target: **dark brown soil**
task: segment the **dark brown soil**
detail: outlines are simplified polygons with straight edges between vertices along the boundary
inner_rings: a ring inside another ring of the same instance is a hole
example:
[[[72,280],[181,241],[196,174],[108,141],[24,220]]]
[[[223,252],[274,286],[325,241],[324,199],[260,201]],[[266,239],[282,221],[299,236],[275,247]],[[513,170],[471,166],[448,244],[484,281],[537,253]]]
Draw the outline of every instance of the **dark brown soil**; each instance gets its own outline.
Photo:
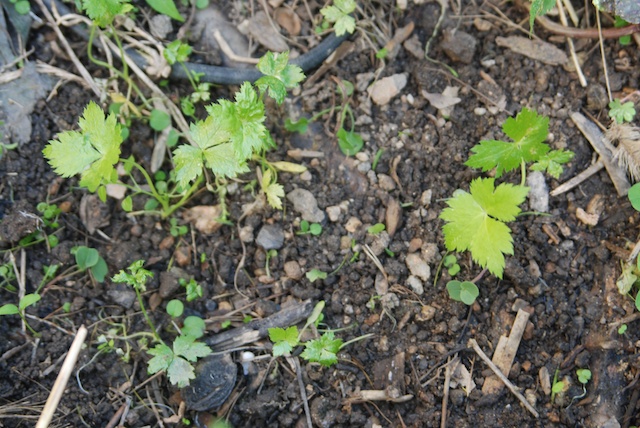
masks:
[[[273,111],[272,129],[279,148],[267,155],[270,160],[289,160],[287,149],[302,148],[323,151],[324,157],[301,160],[309,169],[311,180],[283,172],[279,178],[287,193],[299,187],[311,191],[321,209],[343,204],[338,221],[325,220],[321,236],[295,235],[301,218],[289,203],[283,211],[267,209],[242,219],[242,206],[254,200],[250,191],[239,191],[227,197],[233,224],[210,235],[201,235],[194,229],[182,237],[172,238],[169,222],[152,217],[128,218],[112,199],[103,207],[101,233],[88,234],[78,212],[85,192],[76,188],[77,179],[59,180],[42,157],[41,150],[56,133],[73,127],[89,99],[89,92],[72,83],[65,84],[51,100],[39,102],[31,119],[34,125],[31,141],[5,154],[0,161],[0,223],[5,235],[24,235],[35,227],[20,220],[22,213],[39,214],[35,207],[41,201],[68,206],[60,218],[59,245],[49,250],[43,243],[24,248],[4,246],[1,263],[10,263],[11,254],[25,271],[27,292],[33,292],[41,282],[43,265],[61,264],[60,272],[72,270],[71,246],[85,245],[98,249],[108,264],[110,277],[137,259],[146,259],[154,277],[147,286],[146,305],[153,305],[164,273],[176,265],[204,287],[204,297],[186,304],[187,312],[207,319],[209,337],[220,333],[224,320],[231,320],[231,329],[243,326],[243,317],[263,318],[306,299],[326,301],[324,323],[345,341],[370,333],[374,336],[341,349],[338,365],[328,368],[299,360],[314,427],[440,427],[447,361],[457,355],[470,372],[477,386],[468,396],[458,385],[447,392],[447,427],[589,427],[638,425],[638,344],[633,301],[617,293],[615,283],[629,247],[637,238],[639,217],[625,198],[619,198],[604,169],[571,191],[550,199],[550,216],[526,215],[513,222],[515,255],[508,257],[504,280],[486,274],[479,282],[480,296],[471,308],[449,298],[444,286],[451,277],[445,272],[433,280],[445,250],[439,216],[447,198],[481,174],[464,165],[472,146],[482,139],[502,138],[501,123],[526,106],[550,118],[550,146],[572,150],[576,154],[559,180],[546,177],[550,189],[588,168],[595,153],[568,116],[572,112],[588,113],[607,123],[606,112],[588,104],[588,92],[604,86],[604,73],[596,41],[581,42],[588,88],[581,87],[575,73],[521,56],[497,45],[495,38],[518,34],[510,27],[488,18],[492,28],[480,32],[472,18],[494,10],[465,0],[459,16],[449,11],[430,52],[432,57],[456,69],[458,80],[437,64],[413,56],[403,48],[382,68],[380,77],[407,72],[409,84],[386,106],[373,105],[365,92],[353,95],[352,106],[366,145],[355,161],[342,156],[332,135],[334,121],[312,127],[306,136],[292,136],[281,125],[288,113],[310,115],[339,99],[332,76],[357,83],[360,74],[375,71],[381,66],[369,44],[355,36],[353,50],[316,83],[286,102],[288,111]],[[28,322],[41,336],[23,335],[19,316],[0,316],[0,427],[34,426],[78,326],[88,326],[89,335],[74,372],[53,421],[55,427],[104,427],[126,402],[128,411],[123,427],[161,426],[161,420],[177,413],[182,399],[164,376],[150,377],[145,370],[149,357],[138,337],[114,342],[118,348],[132,350],[128,362],[115,353],[98,352],[98,338],[111,332],[121,338],[148,329],[136,302],[123,306],[131,291],[107,280],[100,285],[85,274],[58,277],[44,288],[42,301],[28,310]],[[240,367],[232,396],[222,407],[183,415],[194,423],[212,414],[227,418],[232,427],[305,426],[305,412],[296,373],[287,360],[264,358],[256,360],[246,376]],[[501,335],[508,335],[518,308],[526,308],[532,315],[508,377],[541,414],[536,420],[507,389],[497,396],[482,395],[482,384],[492,373],[466,342],[473,337],[490,357]],[[366,233],[369,226],[384,221],[394,200],[402,206],[400,224],[387,246],[394,256],[382,252],[378,257],[388,277],[388,293],[378,300],[376,287],[384,277],[365,253],[352,261],[351,239],[361,248],[381,238]],[[640,62],[636,45],[622,46],[615,39],[604,43],[613,92],[639,88]],[[414,33],[424,47],[436,24],[440,6],[435,2],[417,6],[411,2],[408,13],[393,11],[394,28],[415,22]],[[263,225],[275,225],[285,233],[285,243],[268,265],[274,280],[265,280],[265,251],[253,242],[242,244],[237,235],[241,227],[256,235]],[[468,33],[476,45],[469,64],[453,61],[442,52],[442,32],[456,29]],[[440,93],[448,86],[459,86],[461,100],[446,122],[420,93]],[[410,273],[405,260],[411,250],[427,260],[432,273],[419,296],[406,281]],[[361,390],[384,390],[400,384],[412,398],[405,402],[350,401]],[[134,127],[126,151],[148,162],[154,135]],[[283,265],[295,260],[304,272],[313,268],[336,273],[316,282],[286,277]],[[576,218],[576,209],[585,209],[594,198],[601,198],[602,212],[596,226],[587,226]],[[184,299],[184,291],[178,288],[150,313],[162,332],[172,331],[164,307],[171,298]],[[540,384],[547,374],[564,380],[568,389],[553,400]],[[474,278],[481,270],[466,253],[459,256],[462,280]],[[575,374],[577,368],[589,368],[593,374],[584,394]],[[388,379],[394,359],[405,364],[399,384]],[[499,8],[517,23],[527,15],[505,3]],[[54,37],[48,28],[40,28],[31,43],[46,44]],[[247,345],[258,355],[269,355],[268,339]],[[214,205],[217,198],[205,191],[193,201],[193,205]],[[485,97],[497,98],[504,94],[505,106],[494,114]],[[16,303],[16,293],[0,289],[1,303]],[[50,59],[48,48],[36,45],[36,58]],[[381,174],[398,178],[391,188],[381,184]],[[374,173],[368,165],[379,150],[383,151]],[[624,335],[617,334],[617,325],[626,319],[629,327]],[[352,217],[363,224],[349,233]],[[520,174],[507,174],[505,180],[516,183]],[[539,27],[536,32],[545,41],[551,36]],[[238,187],[255,178],[249,173]],[[223,88],[212,99],[228,94]],[[238,363],[238,350],[229,355]],[[622,57],[625,67],[613,63]],[[61,309],[69,301],[71,312]]]

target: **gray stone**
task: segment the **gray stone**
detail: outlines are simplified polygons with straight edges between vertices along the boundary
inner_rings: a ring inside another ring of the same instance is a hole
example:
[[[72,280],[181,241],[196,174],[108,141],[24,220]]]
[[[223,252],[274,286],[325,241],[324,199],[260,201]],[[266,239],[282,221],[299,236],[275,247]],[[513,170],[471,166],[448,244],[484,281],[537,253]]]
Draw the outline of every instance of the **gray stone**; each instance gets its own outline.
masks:
[[[136,300],[136,294],[134,290],[130,287],[124,284],[113,284],[106,294],[112,302],[118,305],[127,309],[131,309],[133,305]]]
[[[300,280],[304,274],[300,265],[297,261],[289,261],[284,264],[284,271],[286,276],[292,279],[296,280]]]
[[[528,173],[526,181],[530,189],[528,196],[529,198],[529,206],[532,211],[543,212],[545,213],[549,211],[549,193],[544,174],[538,170]]]
[[[288,193],[286,198],[294,205],[294,210],[300,213],[303,219],[313,223],[320,223],[324,221],[325,217],[325,213],[321,210],[318,207],[316,199],[312,193],[307,190],[298,188]]]
[[[470,64],[473,59],[477,42],[476,38],[469,34],[461,31],[444,31],[444,38],[441,44],[441,47],[447,56],[452,60],[456,62],[460,62],[466,64]]]
[[[284,232],[281,226],[273,224],[275,225],[264,225],[259,232],[256,239],[256,243],[266,250],[275,249],[280,249],[284,242]]]
[[[405,262],[412,275],[413,275],[419,278],[423,281],[428,281],[431,273],[430,268],[426,261],[422,259],[420,255],[415,253],[407,254]]]
[[[410,275],[407,279],[407,284],[416,294],[420,296],[424,293],[424,287],[421,280],[415,276],[414,275]]]
[[[179,290],[180,286],[180,279],[189,280],[189,275],[184,270],[174,266],[170,271],[165,271],[161,272],[160,277],[159,295],[164,299],[169,297]]]

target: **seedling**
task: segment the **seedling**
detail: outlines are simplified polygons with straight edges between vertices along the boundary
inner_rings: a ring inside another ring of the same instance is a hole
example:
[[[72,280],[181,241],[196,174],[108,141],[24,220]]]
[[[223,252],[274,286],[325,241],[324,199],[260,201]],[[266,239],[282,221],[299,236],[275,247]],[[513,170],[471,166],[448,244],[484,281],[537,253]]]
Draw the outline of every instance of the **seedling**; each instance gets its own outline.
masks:
[[[24,324],[34,336],[39,337],[39,335],[28,323],[26,319],[25,312],[26,308],[30,306],[35,305],[41,298],[40,294],[34,293],[25,295],[19,302],[18,305],[12,304],[5,304],[0,307],[0,316],[5,315],[12,315],[17,314],[23,320]]]
[[[329,24],[332,24],[336,35],[340,36],[346,33],[352,34],[355,30],[356,26],[356,21],[350,14],[354,12],[356,8],[356,4],[355,0],[334,0],[334,5],[330,5],[323,7],[320,11],[324,18],[326,24],[324,24],[323,28],[327,28]]]
[[[295,235],[301,235],[310,234],[314,236],[318,236],[321,235],[323,229],[321,224],[317,223],[310,223],[304,219],[300,223],[300,230]]]
[[[576,372],[578,379],[578,380],[581,384],[586,385],[589,381],[591,379],[592,375],[591,371],[588,369],[577,369]]]
[[[624,335],[626,332],[628,327],[627,324],[624,324],[620,325],[617,331],[619,335]]]
[[[305,275],[309,281],[313,283],[314,282],[319,279],[326,279],[328,274],[327,273],[316,268],[314,268],[306,273]]]
[[[170,234],[175,237],[177,237],[185,235],[188,233],[188,227],[185,225],[179,225],[178,223],[178,219],[174,217],[170,219]]]
[[[108,272],[108,269],[105,260],[100,256],[99,252],[95,249],[83,246],[72,247],[71,252],[75,257],[76,263],[80,271],[89,271],[93,278],[98,282],[103,282]]]
[[[375,171],[380,160],[384,152],[384,149],[380,148],[380,150],[379,148],[374,156],[372,164],[372,170]]]
[[[627,122],[632,122],[634,118],[636,113],[634,103],[630,101],[628,102],[622,103],[621,100],[616,98],[608,104],[609,110],[609,117],[614,120],[619,124]]]
[[[534,162],[530,169],[545,171],[557,178],[562,173],[562,164],[568,162],[573,156],[572,152],[551,149],[545,142],[548,130],[548,118],[539,116],[534,112],[524,108],[516,117],[507,119],[503,126],[503,130],[513,141],[484,140],[471,149],[473,153],[465,164],[486,171],[494,168],[496,177],[520,167],[522,176],[520,185],[504,183],[495,186],[495,178],[477,178],[471,182],[469,192],[460,189],[455,191],[453,197],[446,201],[448,208],[444,209],[440,216],[445,222],[443,229],[447,250],[459,252],[469,250],[474,261],[498,277],[502,277],[505,264],[504,255],[513,255],[513,240],[510,229],[506,223],[514,221],[521,211],[520,207],[528,194],[529,188],[524,185],[526,177],[526,163]]]
[[[563,381],[557,381],[555,377],[554,376],[554,380],[551,391],[551,402],[553,403],[557,394],[561,393],[565,389],[565,385]]]
[[[270,266],[270,262],[272,258],[277,256],[278,252],[274,249],[271,249],[266,252],[265,261],[265,269],[267,277],[271,277]]]
[[[168,302],[166,309],[167,314],[168,314],[173,318],[177,318],[181,316],[183,314],[184,310],[184,305],[181,301],[176,299],[172,299],[172,300]]]
[[[448,282],[446,288],[451,298],[456,301],[460,301],[467,305],[472,305],[475,301],[479,294],[479,290],[477,286],[472,282],[468,281],[462,281],[453,280]]]
[[[186,290],[186,299],[188,303],[199,298],[203,296],[203,291],[202,286],[195,281],[192,277],[188,282],[182,278],[178,281]]]
[[[454,277],[459,273],[461,269],[456,256],[455,254],[449,254],[444,257],[443,262],[444,265],[447,269],[448,274],[452,277]]]
[[[367,230],[368,233],[374,235],[376,235],[382,232],[386,229],[385,225],[382,223],[377,223],[377,224],[370,226]]]
[[[146,352],[154,356],[148,361],[148,374],[154,374],[160,371],[166,371],[169,381],[180,388],[183,388],[189,385],[190,380],[195,379],[195,370],[192,364],[198,360],[211,354],[212,350],[204,343],[197,342],[195,337],[187,335],[181,335],[176,338],[171,348],[162,342]]]

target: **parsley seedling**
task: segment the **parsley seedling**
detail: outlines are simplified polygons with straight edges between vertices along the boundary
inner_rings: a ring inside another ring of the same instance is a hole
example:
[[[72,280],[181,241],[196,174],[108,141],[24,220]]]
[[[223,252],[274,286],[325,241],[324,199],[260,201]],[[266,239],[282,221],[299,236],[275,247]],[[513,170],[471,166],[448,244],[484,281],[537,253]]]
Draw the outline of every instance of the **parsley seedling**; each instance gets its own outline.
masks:
[[[636,112],[634,107],[634,103],[630,101],[623,104],[620,99],[616,98],[608,104],[609,110],[609,116],[613,119],[619,124],[626,122],[630,122],[634,119]]]
[[[471,182],[470,191],[457,190],[452,198],[447,200],[448,208],[444,209],[440,216],[446,223],[443,227],[445,238],[445,244],[448,250],[460,252],[469,250],[474,261],[484,268],[488,268],[490,272],[501,278],[505,265],[504,254],[513,254],[513,241],[510,230],[506,223],[514,220],[521,210],[519,206],[525,199],[529,191],[528,187],[504,183],[494,187],[495,178],[478,178]]]
[[[334,28],[336,36],[340,36],[346,33],[350,34],[354,32],[356,27],[355,19],[350,15],[356,8],[356,4],[355,0],[335,0],[333,5],[323,7],[320,11],[324,17],[326,22],[334,24]]]
[[[162,342],[146,352],[154,356],[148,361],[148,374],[154,374],[160,371],[166,371],[170,382],[180,388],[188,386],[190,380],[195,379],[195,370],[191,363],[195,362],[200,358],[210,355],[212,351],[205,343],[196,342],[194,337],[182,335],[176,338],[171,348]]]

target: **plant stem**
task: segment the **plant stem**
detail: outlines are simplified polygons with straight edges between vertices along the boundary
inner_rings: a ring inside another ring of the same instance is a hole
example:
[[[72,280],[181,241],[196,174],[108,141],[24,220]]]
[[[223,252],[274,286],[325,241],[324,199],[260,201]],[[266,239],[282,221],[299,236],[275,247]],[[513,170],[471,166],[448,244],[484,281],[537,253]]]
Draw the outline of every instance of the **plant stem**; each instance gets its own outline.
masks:
[[[526,182],[526,165],[524,159],[521,163],[521,186],[525,186]]]
[[[341,345],[340,349],[342,349],[350,344],[354,343],[358,341],[366,339],[375,335],[374,333],[370,333],[355,338],[349,341],[345,342]]]
[[[134,289],[136,293],[137,299],[144,317],[146,321],[151,328],[152,334],[155,340],[160,343],[164,343],[158,334],[153,323],[150,318],[148,314],[144,305],[143,299],[138,287],[134,286]]]

